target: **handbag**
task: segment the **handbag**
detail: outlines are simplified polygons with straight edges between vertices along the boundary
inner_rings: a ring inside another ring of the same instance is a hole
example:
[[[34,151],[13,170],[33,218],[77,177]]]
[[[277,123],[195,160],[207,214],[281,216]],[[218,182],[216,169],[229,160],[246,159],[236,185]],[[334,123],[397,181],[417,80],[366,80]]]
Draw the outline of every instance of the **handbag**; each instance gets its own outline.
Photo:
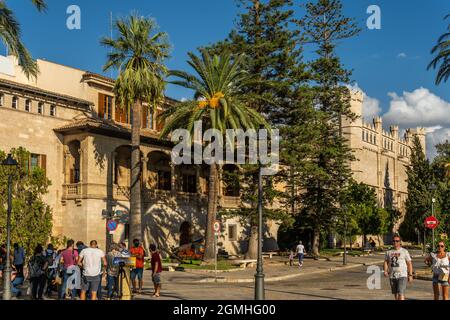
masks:
[[[449,279],[449,274],[447,273],[440,273],[439,276],[439,281],[448,281]]]

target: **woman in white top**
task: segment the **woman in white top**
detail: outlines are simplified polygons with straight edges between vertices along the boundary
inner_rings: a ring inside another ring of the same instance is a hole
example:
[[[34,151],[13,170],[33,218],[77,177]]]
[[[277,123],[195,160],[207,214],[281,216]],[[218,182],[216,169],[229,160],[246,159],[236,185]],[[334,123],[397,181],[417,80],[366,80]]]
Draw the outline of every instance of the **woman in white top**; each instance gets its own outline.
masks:
[[[426,257],[425,262],[428,266],[432,265],[433,277],[433,283],[434,299],[439,301],[440,297],[440,289],[441,287],[442,296],[443,300],[448,300],[449,278],[449,266],[450,262],[449,257],[450,253],[446,252],[445,248],[445,244],[442,240],[438,244],[438,253],[431,253]]]

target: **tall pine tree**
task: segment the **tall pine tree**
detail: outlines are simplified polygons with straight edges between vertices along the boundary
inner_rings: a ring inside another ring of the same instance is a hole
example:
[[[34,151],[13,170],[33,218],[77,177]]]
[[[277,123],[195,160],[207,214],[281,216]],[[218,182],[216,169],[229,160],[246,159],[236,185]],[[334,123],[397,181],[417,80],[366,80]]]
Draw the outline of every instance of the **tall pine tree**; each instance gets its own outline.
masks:
[[[320,238],[321,232],[330,232],[335,226],[335,221],[342,214],[341,210],[344,200],[345,189],[351,181],[352,174],[350,164],[354,157],[342,133],[342,117],[355,118],[350,109],[351,94],[345,85],[350,83],[351,72],[345,69],[339,57],[336,52],[336,48],[339,41],[356,36],[360,31],[353,19],[344,16],[342,12],[342,5],[340,0],[319,0],[306,3],[305,8],[306,12],[302,19],[297,22],[303,33],[305,42],[313,47],[316,55],[315,59],[309,63],[309,71],[312,77],[310,98],[309,114],[314,120],[314,130],[316,134],[311,139],[312,144],[308,147],[307,162],[302,170],[297,173],[297,185],[301,186],[303,190],[301,198],[302,210],[302,218],[309,220],[312,225],[313,231],[312,252],[314,256],[319,256]],[[291,130],[296,130],[305,123],[296,123]]]
[[[429,162],[426,158],[422,146],[418,137],[414,135],[413,140],[413,146],[410,159],[411,159],[411,165],[407,168],[408,196],[405,206],[406,206],[406,212],[404,220],[401,225],[399,231],[401,235],[405,240],[414,241],[418,238],[417,231],[419,231],[422,235],[424,231],[424,221],[427,216],[431,215],[431,192],[429,188],[430,184],[434,182],[433,173]]]

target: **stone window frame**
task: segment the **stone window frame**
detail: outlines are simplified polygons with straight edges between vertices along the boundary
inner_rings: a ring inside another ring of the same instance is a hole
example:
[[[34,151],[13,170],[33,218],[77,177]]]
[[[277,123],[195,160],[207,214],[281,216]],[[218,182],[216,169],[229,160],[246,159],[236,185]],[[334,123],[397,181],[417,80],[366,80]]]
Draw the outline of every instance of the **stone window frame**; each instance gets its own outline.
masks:
[[[45,104],[43,102],[39,102],[37,108],[37,113],[42,115],[43,113],[44,115],[44,110]]]
[[[49,114],[50,116],[55,117],[56,117],[56,105],[52,104],[50,107]]]
[[[32,108],[32,100],[30,99],[26,99],[25,104],[25,108],[23,109],[27,112],[31,112]]]
[[[231,224],[227,224],[227,237],[228,241],[238,241],[238,233],[237,224],[235,223],[229,223]],[[230,232],[230,228],[234,231],[235,232]]]
[[[19,97],[17,96],[13,96],[12,98],[11,107],[16,110],[18,109],[19,101]]]

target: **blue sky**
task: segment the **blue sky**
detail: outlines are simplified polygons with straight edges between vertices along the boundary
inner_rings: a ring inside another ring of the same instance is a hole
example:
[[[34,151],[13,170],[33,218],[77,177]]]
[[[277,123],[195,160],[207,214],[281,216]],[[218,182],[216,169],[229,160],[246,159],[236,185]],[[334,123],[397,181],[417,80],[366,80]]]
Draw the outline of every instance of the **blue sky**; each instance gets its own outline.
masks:
[[[8,4],[13,8],[22,25],[24,41],[34,56],[78,68],[101,73],[107,50],[99,46],[99,39],[103,36],[109,35],[109,15],[111,11],[114,17],[124,16],[133,11],[156,18],[161,30],[168,33],[173,47],[172,56],[168,63],[170,69],[186,69],[186,53],[206,44],[225,38],[234,25],[239,10],[234,0],[154,0],[150,1],[134,0],[121,1],[113,0],[48,0],[49,10],[44,14],[38,14],[29,0],[14,1],[8,0]],[[412,98],[403,92],[417,93],[417,96],[439,97],[444,103],[444,109],[450,106],[446,104],[450,99],[450,83],[435,87],[434,80],[435,73],[427,71],[426,67],[431,59],[430,51],[437,39],[445,30],[447,24],[442,18],[450,12],[450,0],[343,0],[346,14],[355,18],[364,29],[357,38],[341,42],[339,52],[346,67],[354,70],[353,79],[367,95],[369,101],[375,104],[378,114],[401,115],[398,110],[391,110],[395,105],[395,101],[404,101],[412,113],[424,100],[409,102]],[[67,7],[73,3],[81,7],[82,30],[70,30],[66,29]],[[368,16],[366,12],[368,6],[373,4],[380,6],[381,10],[382,26],[381,30],[369,30],[365,27]],[[166,94],[178,99],[191,96],[189,92],[175,87],[169,87]],[[432,121],[425,124],[429,127],[448,127],[450,132],[450,123],[439,124]],[[307,57],[311,56],[312,48],[307,47],[304,52]],[[421,125],[410,119],[409,125]],[[415,92],[425,87],[426,92]],[[306,2],[302,0],[295,0],[298,4]],[[402,125],[401,119],[394,119]]]

